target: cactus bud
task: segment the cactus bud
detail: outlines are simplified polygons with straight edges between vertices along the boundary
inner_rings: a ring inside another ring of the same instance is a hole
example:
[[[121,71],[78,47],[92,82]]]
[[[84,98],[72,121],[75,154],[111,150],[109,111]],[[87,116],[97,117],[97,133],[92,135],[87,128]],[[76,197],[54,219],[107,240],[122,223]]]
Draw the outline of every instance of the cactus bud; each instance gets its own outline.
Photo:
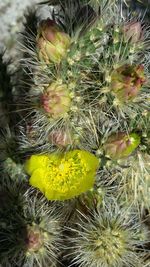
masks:
[[[129,21],[131,22],[127,22],[124,26],[123,29],[124,37],[125,41],[130,41],[130,43],[135,44],[133,43],[137,43],[137,42],[142,40],[143,34],[141,23],[136,21]]]
[[[55,22],[49,19],[45,20],[43,20],[40,25],[38,30],[38,34],[36,39],[37,43],[37,47],[39,58],[42,61],[46,62],[46,64],[47,64],[51,63],[49,62],[60,63],[61,59],[66,56],[67,50],[69,48],[71,41],[70,37],[66,33],[61,31],[58,26]]]
[[[64,147],[68,146],[66,145],[71,145],[72,143],[72,138],[70,133],[68,132],[70,131],[60,130],[55,130],[51,132],[49,136],[49,139],[52,143],[61,148]]]
[[[112,159],[117,160],[119,159],[128,157],[138,146],[140,143],[140,137],[136,133],[126,134],[128,133],[119,132],[119,133],[111,135],[108,139],[106,143],[104,145],[104,149],[106,156],[110,157]]]
[[[143,65],[136,65],[138,66],[132,65],[128,65],[126,64],[113,71],[111,77],[111,88],[113,92],[121,102],[124,102],[132,100],[137,96],[142,86],[146,81],[144,74],[144,69]]]
[[[37,224],[32,226],[28,226],[27,231],[26,244],[28,251],[37,251],[43,246],[44,242],[44,234],[40,229]]]
[[[45,91],[41,97],[41,105],[47,114],[47,115],[52,117],[55,119],[61,118],[65,116],[68,111],[70,107],[71,101],[68,88],[66,84],[61,84],[57,82],[53,82],[52,84],[48,86],[48,87]]]

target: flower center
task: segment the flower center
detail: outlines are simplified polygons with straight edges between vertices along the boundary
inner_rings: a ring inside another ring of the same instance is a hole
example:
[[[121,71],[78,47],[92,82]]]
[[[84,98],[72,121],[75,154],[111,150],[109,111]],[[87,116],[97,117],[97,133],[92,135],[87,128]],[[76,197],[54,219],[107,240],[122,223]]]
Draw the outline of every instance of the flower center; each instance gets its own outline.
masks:
[[[49,162],[47,172],[47,177],[49,181],[49,184],[51,187],[58,188],[62,191],[65,192],[69,190],[70,190],[71,187],[73,187],[77,188],[80,183],[80,181],[79,180],[82,176],[86,175],[87,171],[88,171],[85,165],[79,157],[77,154],[74,158],[65,159],[64,157],[61,161],[61,163],[59,160],[58,164],[54,164],[54,162]],[[78,180],[77,177],[79,177],[79,178]]]

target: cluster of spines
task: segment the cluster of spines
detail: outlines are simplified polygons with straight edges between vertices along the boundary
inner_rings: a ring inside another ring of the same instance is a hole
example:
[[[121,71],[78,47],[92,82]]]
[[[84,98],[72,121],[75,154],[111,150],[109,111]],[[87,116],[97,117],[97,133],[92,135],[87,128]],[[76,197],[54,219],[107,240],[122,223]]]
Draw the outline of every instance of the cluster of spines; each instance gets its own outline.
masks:
[[[61,253],[62,229],[63,220],[59,206],[52,203],[48,203],[45,198],[36,191],[28,188],[27,184],[20,182],[15,182],[10,179],[9,180],[5,178],[5,180],[0,187],[0,201],[1,199],[0,212],[1,215],[0,224],[1,229],[0,234],[1,239],[0,244],[0,249],[1,257],[0,262],[3,267],[10,266],[22,266],[27,267],[40,266],[57,266],[59,255]]]
[[[77,264],[77,266],[102,266],[106,267],[115,266],[144,266],[144,258],[145,254],[144,249],[144,242],[146,242],[147,232],[144,228],[142,230],[140,221],[137,215],[130,205],[130,207],[121,207],[121,201],[119,205],[112,197],[112,203],[108,203],[96,208],[88,209],[84,213],[78,210],[78,220],[68,227],[69,235],[67,242],[67,246],[68,252],[67,257],[71,258],[71,261]],[[142,239],[143,236],[146,239]]]

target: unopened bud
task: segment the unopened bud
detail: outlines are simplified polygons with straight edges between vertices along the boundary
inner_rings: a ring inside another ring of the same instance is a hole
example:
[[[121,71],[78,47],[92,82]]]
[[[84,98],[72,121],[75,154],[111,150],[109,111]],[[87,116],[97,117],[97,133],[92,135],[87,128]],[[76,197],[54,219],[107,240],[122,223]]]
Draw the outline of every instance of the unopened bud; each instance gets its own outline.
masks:
[[[140,22],[132,21],[127,23],[123,26],[123,30],[124,36],[125,41],[129,41],[133,44],[138,42],[142,40],[143,34],[143,32],[142,27]]]
[[[36,39],[39,58],[40,60],[46,62],[44,63],[49,64],[51,62],[58,63],[66,56],[67,52],[68,49],[71,43],[71,39],[70,39],[69,35],[64,32],[62,32],[60,28],[58,26],[53,20],[47,19],[48,20],[43,20],[40,25],[38,30],[38,34]]]
[[[135,133],[128,134],[126,133],[120,132],[118,133],[113,135],[109,137],[107,141],[104,145],[104,149],[106,156],[107,156],[114,160],[118,160],[119,159],[128,157],[138,146],[140,143],[140,136]]]
[[[146,81],[144,74],[144,69],[143,65],[128,65],[126,64],[114,70],[111,75],[111,89],[115,95],[120,101],[124,102],[132,100],[137,96],[141,88]]]
[[[56,119],[64,117],[67,112],[68,112],[70,107],[71,101],[68,88],[66,84],[60,84],[57,82],[53,82],[52,84],[48,86],[43,94],[42,93],[41,100],[41,105],[43,109],[44,109],[48,116],[50,116]]]
[[[49,140],[54,144],[59,147],[64,147],[68,145],[71,145],[72,144],[72,140],[71,135],[68,131],[62,130],[55,130],[51,132],[49,136]]]
[[[27,250],[28,252],[33,251],[35,252],[40,250],[43,245],[44,241],[44,234],[40,229],[39,227],[35,225],[36,226],[28,226],[27,231],[26,244]]]

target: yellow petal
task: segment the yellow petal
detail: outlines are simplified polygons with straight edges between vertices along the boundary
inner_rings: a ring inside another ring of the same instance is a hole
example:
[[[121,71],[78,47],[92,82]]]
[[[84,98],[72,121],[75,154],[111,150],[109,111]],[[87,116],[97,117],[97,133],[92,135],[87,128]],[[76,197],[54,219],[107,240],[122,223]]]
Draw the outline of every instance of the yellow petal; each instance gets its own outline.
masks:
[[[24,167],[26,172],[30,175],[34,172],[33,171],[37,169],[38,168],[46,168],[46,167],[48,163],[49,157],[46,155],[33,155],[30,157],[31,158],[27,160]]]
[[[44,169],[43,168],[39,168],[35,170],[34,170],[31,177],[30,178],[29,182],[31,186],[35,186],[34,187],[39,189],[43,194],[45,194],[46,182],[46,173]]]

